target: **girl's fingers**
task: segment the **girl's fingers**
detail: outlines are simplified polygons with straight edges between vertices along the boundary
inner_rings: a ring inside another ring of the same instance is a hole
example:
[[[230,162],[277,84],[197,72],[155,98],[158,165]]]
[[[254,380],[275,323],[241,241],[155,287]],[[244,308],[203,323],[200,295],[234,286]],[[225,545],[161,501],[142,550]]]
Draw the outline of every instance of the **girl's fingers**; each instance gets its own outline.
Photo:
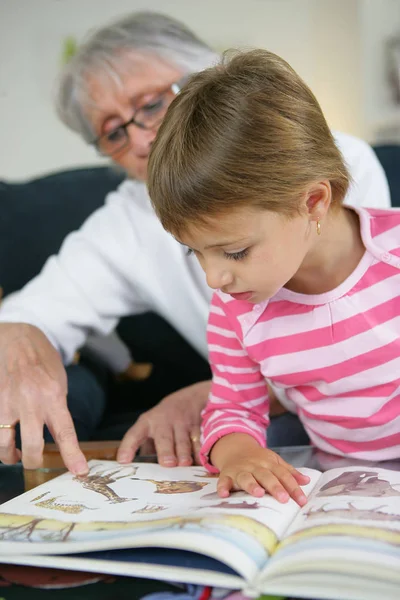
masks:
[[[297,471],[293,472],[295,473],[292,473],[293,476],[300,485],[305,485],[309,483],[310,481],[310,477]]]
[[[267,492],[277,500],[282,503],[287,503],[291,497],[300,507],[307,503],[307,498],[300,486],[309,483],[310,478],[300,472],[291,465],[279,458],[276,462],[265,462],[262,467],[254,464],[245,465],[234,468],[230,467],[221,473],[217,487],[218,495],[225,498],[229,496],[230,492],[234,489],[239,489],[243,490],[254,497],[261,497]]]
[[[278,477],[271,471],[264,469],[257,469],[255,472],[255,476],[260,485],[272,496],[277,500],[282,503],[288,502],[290,497],[288,492],[283,485]]]
[[[291,473],[291,474],[295,479],[299,485],[305,485],[309,483],[310,481],[310,477],[302,473],[290,464],[285,461],[279,457],[278,463],[278,467],[283,467],[288,471]]]
[[[301,485],[305,485],[309,483],[310,481],[310,477],[304,474],[303,474],[296,469],[290,465],[283,465],[290,473],[294,478],[297,482],[297,483]]]
[[[305,485],[310,482],[310,477],[304,474],[303,474],[290,464],[285,461],[280,457],[278,457],[278,465],[287,469],[293,476],[300,485]]]
[[[234,487],[232,478],[228,476],[224,475],[220,475],[217,485],[217,492],[219,496],[219,497],[224,498],[228,497],[230,493],[233,488]]]
[[[265,489],[260,483],[254,476],[251,472],[247,471],[240,471],[236,476],[236,481],[239,489],[242,489],[251,495],[255,497],[261,497],[265,495]]]
[[[297,502],[301,507],[307,502],[307,498],[304,493],[301,489],[297,480],[294,474],[283,466],[279,466],[275,471],[275,474],[291,498]]]

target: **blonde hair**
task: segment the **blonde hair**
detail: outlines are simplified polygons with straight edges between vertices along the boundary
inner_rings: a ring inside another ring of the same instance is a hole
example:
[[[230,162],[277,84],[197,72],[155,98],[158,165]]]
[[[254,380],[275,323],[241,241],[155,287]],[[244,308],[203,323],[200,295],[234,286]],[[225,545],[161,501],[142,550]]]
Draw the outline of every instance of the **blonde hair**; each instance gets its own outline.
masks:
[[[332,192],[332,203],[339,205],[345,196],[349,183],[349,174],[315,96],[289,64],[273,53],[263,50],[254,50],[223,57],[221,63],[193,76],[172,103],[159,130],[150,155],[148,174],[148,187],[153,206],[165,229],[177,235],[189,225],[204,225],[210,219],[232,208],[248,205],[285,214],[289,217],[299,212],[301,194],[311,182],[325,179],[330,181]]]

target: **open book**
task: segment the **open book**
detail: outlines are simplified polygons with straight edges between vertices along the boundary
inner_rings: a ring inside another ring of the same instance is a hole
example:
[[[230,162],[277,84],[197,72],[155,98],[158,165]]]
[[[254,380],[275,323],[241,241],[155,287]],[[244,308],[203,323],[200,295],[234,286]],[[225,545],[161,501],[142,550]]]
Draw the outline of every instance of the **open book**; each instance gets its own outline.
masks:
[[[113,461],[90,461],[90,473],[82,479],[66,473],[0,506],[0,562],[147,577],[244,590],[249,595],[271,594],[352,600],[398,599],[400,595],[400,472],[370,467],[350,467],[333,469],[323,474],[313,469],[300,469],[311,477],[311,482],[303,488],[308,497],[308,504],[301,509],[291,500],[283,505],[267,495],[257,499],[238,491],[225,500],[216,495],[216,478],[200,467],[164,468],[156,464],[135,463],[124,467]]]

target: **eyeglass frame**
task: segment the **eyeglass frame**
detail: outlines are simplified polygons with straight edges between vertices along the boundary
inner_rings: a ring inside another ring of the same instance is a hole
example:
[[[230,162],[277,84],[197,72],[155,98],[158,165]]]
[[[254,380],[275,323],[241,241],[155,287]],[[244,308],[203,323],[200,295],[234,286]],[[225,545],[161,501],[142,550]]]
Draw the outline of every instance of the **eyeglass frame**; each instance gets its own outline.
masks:
[[[144,105],[135,110],[132,118],[106,133],[102,134],[90,142],[90,145],[94,146],[99,154],[106,157],[114,156],[120,152],[129,145],[129,136],[127,130],[128,126],[135,125],[140,129],[149,131],[155,127],[153,126],[149,127],[139,121],[136,121],[136,115],[146,106]],[[114,133],[119,130],[123,130],[126,139],[122,146],[111,153],[106,153],[99,149],[99,142],[104,138]],[[178,81],[173,83],[162,91],[159,92],[159,97],[171,90],[176,96],[181,90],[188,78],[187,74]]]

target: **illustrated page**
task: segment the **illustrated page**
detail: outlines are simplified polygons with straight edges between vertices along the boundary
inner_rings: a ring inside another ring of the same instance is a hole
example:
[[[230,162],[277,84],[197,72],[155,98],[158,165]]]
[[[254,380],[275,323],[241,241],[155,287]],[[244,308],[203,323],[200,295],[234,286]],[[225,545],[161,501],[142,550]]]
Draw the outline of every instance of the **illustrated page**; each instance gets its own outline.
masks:
[[[242,492],[236,492],[226,499],[219,498],[216,492],[217,478],[201,467],[179,467],[172,469],[162,467],[157,464],[139,463],[122,466],[115,462],[94,460],[89,462],[90,470],[88,475],[79,478],[67,473],[28,492],[2,505],[0,511],[0,551],[4,542],[56,542],[110,539],[121,535],[168,529],[180,530],[187,529],[217,532],[225,537],[234,537],[236,544],[239,534],[245,540],[251,536],[262,549],[263,556],[271,553],[280,537],[296,514],[298,507],[292,500],[285,504],[280,504],[268,495],[256,499]],[[320,475],[317,471],[304,469],[312,477],[312,481],[305,489],[306,493],[311,491]],[[7,546],[10,551],[19,551],[16,546]]]

